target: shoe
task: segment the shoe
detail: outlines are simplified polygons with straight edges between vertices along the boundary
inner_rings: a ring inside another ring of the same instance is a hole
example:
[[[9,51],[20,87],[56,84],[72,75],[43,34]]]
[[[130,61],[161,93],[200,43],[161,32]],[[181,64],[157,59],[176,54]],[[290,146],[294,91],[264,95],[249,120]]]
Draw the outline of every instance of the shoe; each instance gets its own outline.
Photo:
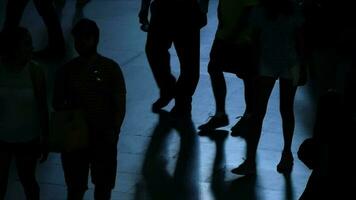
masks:
[[[199,126],[198,129],[202,131],[214,130],[214,129],[226,126],[229,124],[229,120],[227,115],[225,114],[221,115],[219,115],[211,116],[208,122],[204,124]]]
[[[251,175],[256,174],[256,164],[254,162],[246,161],[246,160],[236,168],[232,169],[231,172],[238,175]]]
[[[294,161],[292,152],[288,151],[283,151],[280,162],[278,163],[277,167],[277,171],[280,173],[290,173],[292,171],[293,165],[293,161]]]
[[[244,116],[239,116],[240,120],[231,128],[231,136],[236,137],[240,136],[241,137],[245,136],[248,130],[249,126],[249,121],[250,117],[247,115],[242,115]]]
[[[164,107],[168,105],[169,103],[173,98],[173,96],[162,96],[152,104],[152,112],[157,113]]]

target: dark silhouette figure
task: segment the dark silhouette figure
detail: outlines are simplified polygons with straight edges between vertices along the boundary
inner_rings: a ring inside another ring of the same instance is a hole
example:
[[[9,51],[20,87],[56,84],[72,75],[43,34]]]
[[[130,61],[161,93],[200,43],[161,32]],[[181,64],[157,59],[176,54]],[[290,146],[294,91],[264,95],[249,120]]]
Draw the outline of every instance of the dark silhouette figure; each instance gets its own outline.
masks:
[[[146,53],[153,75],[160,90],[160,97],[152,106],[152,110],[156,112],[167,105],[174,97],[175,101],[175,105],[171,112],[177,116],[186,116],[191,114],[191,109],[192,95],[194,94],[199,78],[199,64],[200,60],[199,56],[200,40],[200,29],[203,25],[201,20],[203,15],[196,0],[192,1],[185,0],[181,1],[175,1],[155,0],[150,5],[151,11],[151,15],[148,32],[146,46]],[[170,55],[169,50],[173,43],[180,62],[180,75],[177,81],[171,72],[170,65]],[[145,9],[140,11],[140,21],[147,24],[148,1],[143,1],[142,8]]]
[[[89,171],[90,169],[93,184],[95,185],[94,196],[95,199],[104,200],[110,199],[111,191],[115,185],[117,162],[117,145],[119,137],[120,129],[124,119],[126,102],[126,89],[123,75],[119,66],[116,62],[100,55],[97,51],[97,47],[99,40],[99,29],[94,21],[87,19],[81,19],[73,28],[72,33],[74,37],[75,47],[79,55],[61,68],[57,73],[54,91],[53,106],[55,110],[65,110],[80,109],[84,114],[89,130],[89,143],[87,148],[75,150],[70,152],[63,152],[61,155],[65,178],[67,186],[69,200],[82,199],[87,188]]]
[[[327,192],[328,190],[329,179],[331,178],[328,174],[329,168],[329,142],[330,134],[337,132],[342,129],[342,116],[340,116],[342,107],[341,106],[340,96],[333,92],[329,92],[320,98],[318,105],[316,120],[314,128],[314,133],[313,137],[308,139],[303,142],[298,151],[298,157],[308,168],[314,170],[311,174],[304,192],[300,198],[302,200],[313,199],[317,197],[320,198],[327,198],[330,194]],[[331,115],[340,117],[334,118],[327,117]]]
[[[293,157],[291,149],[295,123],[294,114],[294,98],[298,85],[305,84],[304,76],[302,75],[303,61],[303,55],[301,51],[301,34],[302,20],[297,8],[291,1],[287,0],[265,1],[260,0],[261,6],[255,8],[252,12],[250,19],[250,24],[253,33],[260,36],[257,38],[260,48],[260,61],[257,72],[258,76],[256,80],[255,91],[255,98],[252,116],[250,120],[249,134],[247,137],[247,154],[245,162],[233,170],[233,173],[242,174],[254,173],[256,168],[255,160],[257,148],[262,129],[263,120],[267,109],[268,101],[276,80],[279,79],[280,91],[280,111],[282,119],[284,146],[280,161],[277,166],[277,171],[281,173],[291,172],[293,164]]]
[[[48,121],[48,111],[45,74],[42,68],[37,64],[31,61],[32,49],[32,41],[30,33],[27,29],[20,27],[4,31],[2,35],[2,39],[1,48],[3,48],[3,54],[0,61],[0,159],[0,200],[4,200],[7,188],[10,165],[13,158],[15,160],[18,176],[23,187],[27,199],[32,200],[40,200],[40,189],[35,177],[38,158],[43,162],[47,159],[48,153],[47,147],[49,130]]]
[[[238,0],[232,2],[221,0],[218,6],[218,17],[219,23],[210,54],[210,61],[208,65],[208,69],[216,105],[215,113],[208,122],[200,126],[199,129],[204,130],[209,130],[228,125],[229,121],[225,108],[225,102],[227,90],[223,72],[230,72],[235,74],[244,81],[244,85],[245,103],[246,107],[243,116],[239,121],[232,129],[234,135],[238,134],[243,131],[244,125],[252,111],[253,89],[253,72],[256,66],[257,57],[255,51],[254,44],[244,41],[239,37],[247,24],[248,13],[253,5],[257,4],[257,0],[244,1]]]
[[[159,114],[159,121],[153,131],[152,138],[146,153],[146,155],[143,166],[143,182],[147,193],[141,190],[136,191],[141,194],[144,193],[148,194],[153,200],[164,200],[168,199],[177,200],[195,200],[200,199],[199,184],[199,143],[193,122],[189,119],[185,119],[175,120],[168,112],[162,111]],[[180,138],[180,142],[179,151],[174,172],[172,174],[167,170],[168,163],[172,161],[168,156],[171,134],[174,130],[177,132]],[[136,199],[140,199],[138,193]]]
[[[47,28],[48,36],[48,46],[46,49],[36,52],[35,51],[35,56],[40,57],[60,57],[64,56],[65,52],[65,42],[60,22],[55,10],[53,3],[53,0],[34,0],[34,3],[39,14],[42,17]],[[13,28],[19,26],[24,10],[29,1],[30,0],[8,0],[7,3],[6,14],[4,26],[4,30]]]

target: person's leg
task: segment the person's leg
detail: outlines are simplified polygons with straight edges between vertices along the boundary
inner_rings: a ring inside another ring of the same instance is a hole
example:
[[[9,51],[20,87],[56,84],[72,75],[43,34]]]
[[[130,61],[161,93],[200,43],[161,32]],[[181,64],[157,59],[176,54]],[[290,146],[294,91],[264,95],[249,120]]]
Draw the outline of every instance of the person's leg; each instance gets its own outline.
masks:
[[[29,1],[30,0],[8,0],[7,3],[6,9],[6,13],[5,20],[3,28],[4,30],[6,29],[13,28],[19,26],[25,8]]]
[[[177,28],[174,39],[174,44],[180,63],[180,75],[177,82],[176,87],[175,107],[172,110],[173,113],[179,115],[191,115],[191,107],[192,97],[198,84],[200,72],[199,73],[200,59],[200,32],[198,28],[188,24],[186,27],[182,26],[182,27]]]
[[[35,5],[38,12],[41,17],[42,17],[45,24],[47,28],[48,36],[48,48],[50,54],[51,52],[54,56],[58,56],[60,57],[64,55],[65,51],[65,42],[62,29],[61,24],[56,12],[53,2],[53,0],[34,0]]]
[[[259,141],[261,134],[262,129],[263,121],[267,108],[269,98],[275,83],[275,79],[268,77],[260,77],[256,82],[256,90],[254,104],[253,108],[251,121],[252,125],[249,127],[250,131],[246,137],[247,148],[246,151],[246,160],[238,167],[232,170],[233,173],[240,174],[244,174],[253,173],[255,169],[256,165],[256,154]]]
[[[6,148],[6,144],[0,141],[0,200],[6,199],[5,198],[5,196],[7,188],[9,171],[10,166],[11,162],[11,158],[12,156],[9,150],[9,149]]]
[[[216,105],[215,115],[224,114],[226,114],[225,107],[225,102],[227,90],[224,76],[221,65],[224,65],[223,59],[224,48],[223,44],[219,40],[215,40],[212,47],[210,54],[210,61],[208,65],[208,72],[210,76],[211,83],[214,97]]]
[[[91,171],[92,181],[95,186],[94,195],[95,200],[109,200],[111,197],[111,192],[115,185],[116,180],[117,162],[117,143],[113,144],[101,145],[98,147],[93,149],[91,153]]]
[[[221,67],[224,63],[222,62],[223,56],[223,48],[221,42],[215,40],[212,47],[210,54],[210,61],[208,65],[208,72],[210,76],[211,83],[214,97],[216,106],[214,117],[213,115],[208,122],[198,127],[201,130],[210,130],[225,126],[229,123],[225,108],[226,94],[227,93],[226,84],[223,72]]]
[[[16,149],[15,157],[16,165],[19,178],[23,186],[26,197],[29,200],[39,200],[40,198],[40,188],[37,182],[36,177],[36,171],[37,163],[39,156],[39,149],[40,148],[35,145],[29,144],[24,144],[26,145],[21,145],[17,151]]]
[[[67,186],[67,200],[82,200],[87,189],[89,170],[89,165],[88,150],[79,151],[68,153],[62,153],[61,155],[62,165]]]
[[[230,134],[233,136],[243,136],[248,130],[249,122],[251,118],[253,110],[254,102],[253,102],[255,98],[254,97],[255,88],[254,87],[254,78],[251,76],[247,76],[242,79],[244,84],[244,90],[245,106],[245,110],[243,116],[241,116],[239,121],[231,128],[232,133]]]
[[[244,88],[244,92],[245,106],[245,110],[244,115],[248,115],[253,112],[254,98],[254,78],[251,76],[245,76],[247,77],[243,78]]]
[[[174,76],[172,75],[170,65],[170,58],[169,49],[172,45],[172,41],[170,37],[170,32],[169,28],[164,20],[160,19],[163,16],[156,16],[156,14],[152,15],[150,27],[148,32],[146,44],[146,55],[153,74],[155,80],[160,90],[160,98],[153,104],[152,108],[154,112],[155,112],[164,107],[173,99],[175,92],[175,85],[176,81]]]
[[[294,112],[294,100],[297,88],[297,86],[294,86],[291,80],[284,79],[280,79],[280,112],[281,114],[283,131],[284,145],[283,151],[280,163],[278,164],[277,169],[279,172],[290,171],[293,164],[293,158],[291,150],[292,141],[294,130],[295,125]]]

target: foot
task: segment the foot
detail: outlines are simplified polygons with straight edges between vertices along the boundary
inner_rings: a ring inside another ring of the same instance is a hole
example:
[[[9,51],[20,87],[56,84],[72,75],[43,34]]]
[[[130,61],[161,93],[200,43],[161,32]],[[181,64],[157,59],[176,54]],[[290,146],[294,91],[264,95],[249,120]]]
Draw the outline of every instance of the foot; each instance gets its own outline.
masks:
[[[152,104],[152,110],[154,113],[158,113],[161,109],[169,104],[169,103],[173,98],[173,96],[162,96]]]
[[[255,162],[251,161],[248,161],[246,160],[236,168],[232,169],[231,172],[238,175],[251,175],[256,174],[256,166]]]
[[[212,116],[208,122],[198,127],[199,130],[203,131],[214,130],[214,129],[226,126],[229,124],[228,116],[225,114],[221,114],[223,115],[218,115]]]
[[[290,173],[292,171],[293,165],[293,161],[294,161],[292,152],[290,151],[283,151],[280,162],[279,163],[277,166],[277,171],[280,173]]]
[[[239,136],[243,137],[242,136],[246,135],[247,131],[248,131],[249,125],[250,116],[248,115],[243,115],[240,119],[231,129],[231,136],[237,137]]]

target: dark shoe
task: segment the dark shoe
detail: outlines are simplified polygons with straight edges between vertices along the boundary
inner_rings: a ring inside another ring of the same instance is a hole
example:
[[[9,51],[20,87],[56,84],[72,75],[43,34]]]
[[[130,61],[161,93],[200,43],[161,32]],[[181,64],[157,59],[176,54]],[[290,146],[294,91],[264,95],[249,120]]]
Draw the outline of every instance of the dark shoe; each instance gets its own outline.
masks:
[[[236,137],[244,137],[248,131],[249,127],[249,121],[250,117],[248,115],[244,115],[244,116],[237,117],[241,119],[231,128],[231,136]]]
[[[157,113],[164,107],[168,105],[169,103],[173,98],[173,96],[163,96],[161,97],[152,104],[152,112]]]
[[[283,151],[280,162],[279,163],[277,166],[277,171],[280,173],[290,173],[292,171],[293,165],[293,161],[294,161],[292,152],[288,151]]]
[[[236,168],[232,169],[231,172],[238,175],[251,175],[256,174],[256,164],[254,162],[246,161],[246,160]]]
[[[206,123],[198,127],[199,130],[205,131],[210,130],[214,130],[214,129],[226,126],[229,124],[229,120],[227,115],[225,113],[224,115],[216,116],[218,115],[212,116],[211,116],[209,121]]]

